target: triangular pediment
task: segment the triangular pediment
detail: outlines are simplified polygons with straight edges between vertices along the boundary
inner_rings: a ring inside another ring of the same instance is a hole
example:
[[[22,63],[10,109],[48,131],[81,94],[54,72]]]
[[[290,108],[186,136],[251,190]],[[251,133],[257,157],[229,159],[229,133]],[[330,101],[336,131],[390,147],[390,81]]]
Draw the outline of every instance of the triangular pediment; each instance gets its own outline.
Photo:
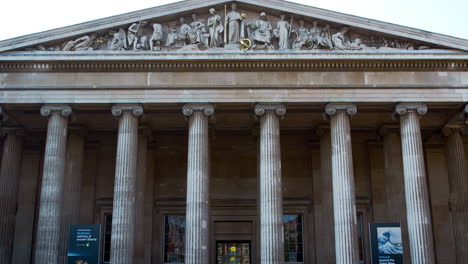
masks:
[[[188,0],[106,18],[11,39],[0,42],[0,52],[11,51],[26,51],[107,52],[113,53],[124,52],[158,52],[197,51],[212,50],[218,52],[225,50],[267,50],[273,52],[303,51],[308,52],[372,51],[379,52],[437,49],[458,50],[468,51],[468,40],[448,36],[317,8],[280,0],[243,0],[233,1],[211,0]],[[232,3],[236,3],[238,8],[235,12],[231,10]],[[210,8],[216,9],[216,14],[210,14]],[[267,15],[263,18],[259,18],[262,11]],[[282,20],[281,14],[286,15]]]

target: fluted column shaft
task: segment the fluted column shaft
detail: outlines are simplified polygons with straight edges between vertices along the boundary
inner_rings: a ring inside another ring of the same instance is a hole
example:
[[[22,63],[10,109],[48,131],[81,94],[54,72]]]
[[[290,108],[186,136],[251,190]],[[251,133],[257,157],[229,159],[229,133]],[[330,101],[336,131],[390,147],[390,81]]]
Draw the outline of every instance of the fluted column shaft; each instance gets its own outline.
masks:
[[[135,213],[136,221],[135,244],[135,263],[143,263],[144,260],[145,244],[144,236],[145,232],[145,223],[144,219],[145,199],[146,178],[147,166],[147,160],[148,138],[149,131],[148,128],[140,128],[140,132],[138,140],[138,157],[137,168],[136,191],[136,215]]]
[[[322,249],[323,261],[324,264],[331,264],[335,262],[335,251],[334,230],[333,226],[328,223],[334,222],[333,207],[333,187],[331,163],[331,137],[329,128],[321,128],[319,132],[320,138],[320,159],[321,197],[322,211],[318,213],[321,215],[323,224],[320,228],[321,236],[321,240],[317,241]]]
[[[13,247],[15,224],[16,211],[18,200],[18,186],[20,171],[22,153],[23,137],[20,129],[12,130],[7,128],[3,131],[7,134],[3,143],[3,152],[0,173],[0,263],[11,263]]]
[[[209,186],[210,174],[208,126],[208,116],[213,115],[214,111],[213,107],[209,105],[186,104],[183,108],[183,114],[189,117],[188,157],[187,180],[186,225],[185,248],[185,264],[202,264],[209,263],[210,252],[209,245],[210,219],[210,205]]]
[[[424,161],[424,157],[420,127],[419,116],[424,114],[428,111],[424,104],[401,103],[396,108],[396,112],[401,116],[400,121],[401,139],[403,163],[408,227],[412,264],[435,264],[435,259],[431,219],[426,175]]]
[[[351,104],[328,104],[325,109],[331,120],[330,125],[331,132],[332,166],[333,198],[334,215],[335,237],[335,244],[336,264],[354,264],[359,263],[358,244],[355,193],[352,152],[349,116],[354,115],[357,111],[356,106]]]
[[[284,243],[282,193],[281,164],[280,129],[279,117],[286,113],[286,108],[282,105],[259,104],[255,108],[255,112],[260,118],[260,224],[261,264],[283,264],[284,260]]]
[[[456,252],[456,258],[457,264],[465,263],[468,258],[468,180],[467,169],[464,146],[461,134],[460,128],[445,128],[444,131],[447,136],[446,148],[450,186],[450,206],[454,224]]]
[[[403,246],[404,248],[404,256],[403,258],[404,262],[409,264],[411,260],[410,256],[406,209],[405,196],[402,153],[401,146],[401,140],[398,128],[385,128],[385,133],[383,130],[382,132],[384,139],[383,145],[384,155],[384,162],[385,188],[387,200],[387,206],[388,222],[398,222],[401,226]]]
[[[70,128],[67,144],[64,187],[62,220],[61,225],[60,256],[60,263],[63,264],[67,263],[67,250],[69,235],[69,227],[73,224],[79,224],[80,204],[80,198],[82,182],[82,178],[84,154],[84,138],[82,134],[82,128],[75,128],[79,130],[75,132],[74,128]]]
[[[46,105],[41,108],[41,115],[49,117],[48,122],[47,135],[43,169],[38,221],[35,248],[35,264],[58,264],[59,258],[60,231],[62,212],[62,203],[65,168],[68,116],[72,113],[69,106]]]
[[[143,112],[142,106],[137,105],[116,105],[112,107],[112,114],[119,117],[117,151],[114,190],[111,243],[110,262],[113,264],[132,264],[134,259],[135,225],[135,216],[136,210],[135,206],[136,192],[138,140],[138,118]]]

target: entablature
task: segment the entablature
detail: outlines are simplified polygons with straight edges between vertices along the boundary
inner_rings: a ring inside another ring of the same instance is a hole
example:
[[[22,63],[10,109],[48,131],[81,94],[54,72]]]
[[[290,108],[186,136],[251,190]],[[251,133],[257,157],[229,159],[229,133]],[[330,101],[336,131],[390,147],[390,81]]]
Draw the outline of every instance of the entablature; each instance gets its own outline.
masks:
[[[223,72],[282,71],[400,71],[468,71],[468,53],[450,51],[428,52],[421,51],[416,53],[410,52],[376,53],[362,52],[350,53],[345,51],[329,54],[318,52],[313,54],[304,52],[285,52],[280,54],[266,52],[258,53],[254,52],[200,53],[192,52],[160,54],[154,52],[128,53],[119,53],[104,51],[91,54],[87,53],[59,52],[9,52],[0,56],[0,72],[154,72],[208,72],[212,71]]]

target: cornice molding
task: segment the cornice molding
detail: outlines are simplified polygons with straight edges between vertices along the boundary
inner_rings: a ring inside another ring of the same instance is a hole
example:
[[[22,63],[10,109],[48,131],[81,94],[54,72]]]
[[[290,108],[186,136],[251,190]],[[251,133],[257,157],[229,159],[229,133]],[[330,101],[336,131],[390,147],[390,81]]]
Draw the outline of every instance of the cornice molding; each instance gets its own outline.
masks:
[[[0,63],[0,72],[8,73],[49,72],[146,72],[150,71],[167,72],[180,72],[184,71],[197,72],[234,72],[269,71],[277,72],[292,71],[372,71],[370,72],[401,71],[468,71],[468,61],[399,61],[312,61],[233,61],[215,62],[211,61],[203,62],[172,61],[156,62],[91,62],[8,62]]]

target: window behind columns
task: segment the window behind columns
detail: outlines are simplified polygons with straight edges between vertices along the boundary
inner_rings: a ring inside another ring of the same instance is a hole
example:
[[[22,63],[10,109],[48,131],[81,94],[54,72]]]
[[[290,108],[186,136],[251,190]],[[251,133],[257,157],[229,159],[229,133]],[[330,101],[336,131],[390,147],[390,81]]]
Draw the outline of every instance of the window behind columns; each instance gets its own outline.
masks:
[[[359,258],[360,264],[364,264],[365,262],[365,242],[364,237],[365,239],[364,224],[364,217],[362,212],[357,212],[357,221],[358,233],[359,253]]]
[[[284,237],[285,262],[290,263],[304,263],[303,237],[303,216],[296,214],[283,214]]]
[[[185,231],[186,225],[185,216],[165,216],[165,226],[164,249],[164,263],[184,263],[185,257]]]
[[[102,250],[103,248],[102,255],[102,263],[110,263],[110,255],[111,243],[112,223],[112,214],[105,214],[104,217],[104,228],[102,242],[103,240]]]

